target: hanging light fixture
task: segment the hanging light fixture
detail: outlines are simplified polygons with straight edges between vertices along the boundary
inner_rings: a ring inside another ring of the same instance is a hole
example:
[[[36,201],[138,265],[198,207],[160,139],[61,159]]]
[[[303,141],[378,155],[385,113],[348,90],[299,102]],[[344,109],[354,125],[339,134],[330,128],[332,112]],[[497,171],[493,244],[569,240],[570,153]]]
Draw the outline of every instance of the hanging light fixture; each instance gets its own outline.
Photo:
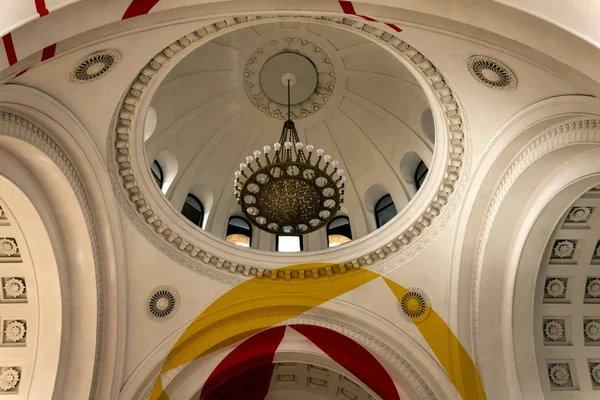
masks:
[[[245,162],[240,164],[240,170],[235,172],[234,193],[238,203],[246,217],[258,228],[271,233],[281,235],[297,235],[315,231],[325,226],[336,214],[344,200],[345,177],[337,161],[331,161],[331,157],[325,154],[323,149],[317,149],[315,154],[313,145],[305,146],[299,139],[290,111],[290,87],[295,81],[295,77],[287,73],[282,80],[287,80],[288,116],[285,122],[278,142],[274,143],[272,152],[270,146],[263,146],[263,154],[258,150],[254,151],[252,156],[247,156]]]

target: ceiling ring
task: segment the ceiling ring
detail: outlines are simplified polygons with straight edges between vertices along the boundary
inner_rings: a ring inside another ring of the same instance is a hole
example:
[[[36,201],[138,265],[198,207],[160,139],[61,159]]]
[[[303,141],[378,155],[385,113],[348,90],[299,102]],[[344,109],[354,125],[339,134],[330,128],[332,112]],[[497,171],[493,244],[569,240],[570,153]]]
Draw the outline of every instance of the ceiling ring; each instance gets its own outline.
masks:
[[[513,72],[506,66],[497,60],[484,56],[474,55],[467,60],[467,67],[472,76],[480,83],[489,88],[497,90],[508,91],[515,89],[517,84],[516,78]]]
[[[137,108],[141,102],[146,89],[162,67],[189,45],[222,30],[253,23],[261,20],[270,21],[280,18],[293,18],[340,25],[346,28],[352,28],[370,35],[400,55],[424,77],[434,92],[445,117],[449,153],[442,182],[426,208],[408,228],[398,234],[394,239],[363,255],[338,264],[322,272],[327,275],[342,273],[348,268],[369,267],[374,263],[394,254],[406,247],[430,227],[451,199],[466,161],[466,142],[463,117],[460,105],[453,91],[444,77],[423,54],[390,32],[360,20],[339,16],[287,15],[247,16],[227,18],[208,25],[184,36],[162,50],[147,63],[125,94],[114,125],[115,134],[114,141],[109,145],[114,156],[116,171],[108,170],[115,178],[113,187],[117,190],[117,180],[123,189],[132,212],[127,214],[142,220],[141,224],[151,228],[162,239],[160,248],[168,248],[168,254],[177,253],[237,274],[239,278],[227,277],[205,271],[206,275],[229,282],[237,281],[244,276],[268,276],[273,279],[301,279],[303,272],[289,278],[281,274],[271,277],[271,271],[260,266],[244,265],[216,256],[193,244],[194,240],[172,229],[147,201],[138,184],[131,162],[131,148],[135,147],[133,141],[132,123],[136,118]],[[433,231],[424,236],[430,238]],[[192,269],[199,270],[196,265]]]
[[[92,82],[101,78],[110,72],[120,61],[120,54],[115,51],[101,51],[88,55],[77,63],[72,69],[69,75],[69,79],[71,82],[79,84]]]

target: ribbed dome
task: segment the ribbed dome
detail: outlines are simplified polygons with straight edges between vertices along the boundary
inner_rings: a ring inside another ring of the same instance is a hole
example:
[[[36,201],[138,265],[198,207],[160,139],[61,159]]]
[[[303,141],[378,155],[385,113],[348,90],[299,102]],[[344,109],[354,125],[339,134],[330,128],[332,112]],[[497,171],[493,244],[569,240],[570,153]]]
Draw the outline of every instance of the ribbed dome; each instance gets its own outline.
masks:
[[[299,77],[292,90],[292,115],[302,142],[324,150],[339,162],[348,177],[344,208],[337,214],[349,216],[354,240],[376,229],[374,211],[375,203],[389,192],[399,212],[416,193],[414,175],[420,160],[429,165],[433,152],[434,126],[426,96],[412,73],[393,55],[379,45],[356,33],[316,23],[278,22],[247,27],[225,34],[199,47],[177,64],[160,85],[152,100],[146,126],[146,153],[148,165],[157,159],[163,170],[163,190],[175,208],[181,210],[188,193],[195,195],[203,204],[205,213],[204,229],[218,237],[225,238],[229,217],[242,215],[233,195],[233,173],[250,153],[278,141],[287,108],[281,101],[281,92],[286,93],[281,76],[288,67]],[[264,250],[275,250],[273,235],[255,230],[252,247]],[[316,250],[326,247],[325,233],[315,232],[305,244],[305,250]],[[281,53],[299,54],[286,61]]]

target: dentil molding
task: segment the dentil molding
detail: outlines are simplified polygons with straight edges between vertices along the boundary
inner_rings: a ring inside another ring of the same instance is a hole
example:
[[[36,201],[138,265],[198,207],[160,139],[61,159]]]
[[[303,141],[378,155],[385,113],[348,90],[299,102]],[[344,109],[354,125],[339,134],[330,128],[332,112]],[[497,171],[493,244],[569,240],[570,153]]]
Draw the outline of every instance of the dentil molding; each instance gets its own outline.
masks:
[[[463,182],[458,192],[464,191],[469,167],[465,169],[465,163],[468,159],[463,114],[457,98],[446,80],[430,60],[414,48],[391,33],[366,22],[345,17],[322,17],[307,15],[287,15],[283,16],[248,16],[228,18],[208,25],[186,35],[162,50],[148,62],[128,89],[117,112],[113,138],[108,150],[109,157],[115,161],[108,167],[117,198],[136,228],[159,249],[176,261],[206,276],[230,284],[236,284],[246,277],[252,276],[276,279],[302,279],[306,276],[332,275],[345,272],[349,268],[367,267],[372,268],[377,264],[377,272],[388,271],[410,258],[427,245],[444,227],[458,207],[455,194],[459,181]],[[133,139],[137,137],[132,130],[133,121],[137,120],[138,107],[144,98],[145,93],[162,68],[174,59],[180,60],[176,55],[195,42],[203,41],[222,30],[229,30],[263,20],[269,21],[278,18],[294,18],[352,28],[369,35],[400,56],[417,70],[435,93],[440,109],[444,111],[449,153],[441,184],[422,213],[414,218],[413,223],[392,240],[367,253],[330,267],[316,270],[300,270],[287,274],[281,272],[273,276],[270,270],[256,265],[241,265],[237,262],[213,255],[207,250],[195,244],[196,240],[181,233],[167,223],[163,211],[149,203],[134,173],[131,151],[135,146]],[[434,224],[440,215],[444,216],[441,223]],[[216,270],[230,271],[231,275],[223,274]],[[387,258],[394,258],[384,264],[380,262]],[[207,264],[216,267],[207,269]],[[436,229],[431,229],[431,225],[437,225]]]

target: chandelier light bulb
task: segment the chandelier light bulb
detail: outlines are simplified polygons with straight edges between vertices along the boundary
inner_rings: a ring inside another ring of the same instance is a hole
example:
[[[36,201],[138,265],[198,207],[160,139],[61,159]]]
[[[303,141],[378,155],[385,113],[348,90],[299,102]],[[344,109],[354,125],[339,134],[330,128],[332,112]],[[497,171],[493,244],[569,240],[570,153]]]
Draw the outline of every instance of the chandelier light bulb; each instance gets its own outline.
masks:
[[[338,168],[339,164],[340,163],[336,160],[335,160],[331,162],[332,167],[334,168]]]
[[[292,143],[288,141],[287,140],[284,144],[284,145],[286,149],[290,149],[292,145]]]
[[[240,171],[244,171],[247,167],[248,166],[244,163],[242,163],[238,166],[240,166]]]
[[[337,172],[338,176],[341,176],[339,177],[343,176],[344,170],[342,169],[338,169]]]
[[[324,150],[322,149],[317,149],[317,154],[319,157],[323,156],[324,152]]]
[[[277,142],[278,143],[274,143],[274,147],[275,151],[279,151],[281,147],[281,144]]]
[[[252,156],[247,156],[246,158],[246,162],[248,165],[251,164],[254,159]]]
[[[242,175],[240,171],[235,171],[234,176],[235,174],[236,179],[242,178],[241,177]]]
[[[312,145],[308,145],[307,144],[306,149],[308,152],[312,152],[314,148],[314,146]]]
[[[296,145],[295,144],[297,150],[301,150],[303,147],[303,143],[299,142],[297,142]]]
[[[331,158],[331,156],[329,155],[325,155],[323,158],[325,162],[329,162]]]
[[[263,150],[265,155],[269,153],[271,149],[270,146],[267,145],[263,147]]]
[[[261,153],[259,150],[255,150],[253,153],[256,160],[257,159],[260,157]]]

